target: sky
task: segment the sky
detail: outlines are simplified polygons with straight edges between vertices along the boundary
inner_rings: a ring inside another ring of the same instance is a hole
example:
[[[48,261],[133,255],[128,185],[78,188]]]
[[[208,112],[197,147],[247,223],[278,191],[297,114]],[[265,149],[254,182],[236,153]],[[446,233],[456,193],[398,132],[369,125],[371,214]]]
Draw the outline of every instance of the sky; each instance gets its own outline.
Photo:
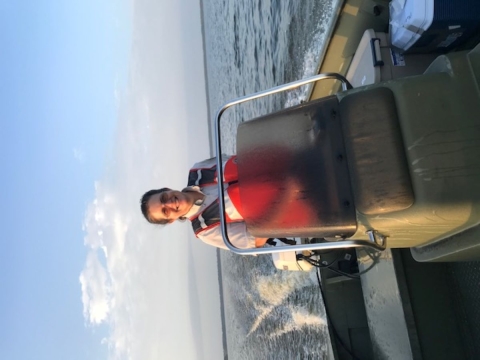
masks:
[[[3,190],[1,212],[2,230],[0,264],[0,359],[213,359],[223,357],[215,251],[192,237],[188,224],[176,224],[160,229],[144,222],[139,211],[138,200],[145,190],[163,186],[183,188],[189,166],[209,155],[207,116],[199,8],[199,1],[135,0],[54,0],[32,1],[20,0],[0,3],[1,82],[0,111],[1,183]]]

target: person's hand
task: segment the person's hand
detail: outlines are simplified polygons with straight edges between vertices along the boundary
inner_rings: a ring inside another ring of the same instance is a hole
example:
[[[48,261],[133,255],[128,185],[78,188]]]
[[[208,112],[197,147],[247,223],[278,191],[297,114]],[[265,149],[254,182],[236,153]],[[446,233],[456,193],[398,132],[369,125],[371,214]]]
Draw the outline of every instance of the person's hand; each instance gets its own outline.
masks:
[[[256,238],[255,241],[255,246],[256,248],[260,248],[264,246],[268,239],[269,238]]]

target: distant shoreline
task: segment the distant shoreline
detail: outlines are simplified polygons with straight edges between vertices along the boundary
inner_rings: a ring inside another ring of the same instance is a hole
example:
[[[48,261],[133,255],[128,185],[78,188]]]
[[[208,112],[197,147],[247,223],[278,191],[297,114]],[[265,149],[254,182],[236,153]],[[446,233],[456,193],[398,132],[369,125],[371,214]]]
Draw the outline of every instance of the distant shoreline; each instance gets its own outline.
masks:
[[[215,156],[213,137],[211,122],[211,114],[209,90],[208,76],[206,47],[206,43],[203,6],[203,0],[199,0],[200,8],[201,31],[202,35],[203,58],[204,62],[204,68],[205,88],[207,107],[207,122],[209,138],[210,155]],[[228,360],[228,353],[226,333],[226,329],[224,305],[223,288],[221,264],[220,248],[216,250],[217,263],[217,267],[220,302],[220,309],[222,332],[222,341],[224,356],[224,360]]]
[[[220,305],[221,314],[222,332],[222,339],[224,354],[224,360],[228,360],[228,352],[226,334],[226,329],[224,305],[223,286],[222,276],[221,263],[220,249],[217,249],[216,254],[217,252],[217,258],[218,280],[219,285]]]

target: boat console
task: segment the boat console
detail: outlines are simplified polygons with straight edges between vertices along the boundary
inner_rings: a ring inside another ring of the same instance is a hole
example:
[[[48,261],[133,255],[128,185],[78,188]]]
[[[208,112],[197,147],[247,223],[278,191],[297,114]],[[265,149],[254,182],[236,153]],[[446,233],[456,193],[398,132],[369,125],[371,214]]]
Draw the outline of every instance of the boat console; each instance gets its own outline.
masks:
[[[337,94],[242,123],[237,131],[237,151],[240,194],[245,212],[245,221],[250,232],[257,237],[310,237],[335,238],[336,242],[310,245],[310,249],[321,248],[360,246],[384,247],[386,238],[390,247],[421,247],[447,239],[469,231],[480,224],[480,126],[477,121],[480,108],[479,77],[480,73],[480,48],[439,56],[422,75],[403,78],[351,89],[347,80],[338,74],[325,74],[324,78],[336,77],[344,83],[344,89]],[[220,134],[220,117],[229,106],[323,78],[319,76],[232,101],[217,112],[217,155],[221,154]],[[224,239],[232,250],[241,253],[277,252],[281,249],[262,249],[240,250],[230,245],[223,220]],[[458,249],[455,258],[471,259],[471,248]],[[309,246],[301,245],[294,250],[306,250]]]

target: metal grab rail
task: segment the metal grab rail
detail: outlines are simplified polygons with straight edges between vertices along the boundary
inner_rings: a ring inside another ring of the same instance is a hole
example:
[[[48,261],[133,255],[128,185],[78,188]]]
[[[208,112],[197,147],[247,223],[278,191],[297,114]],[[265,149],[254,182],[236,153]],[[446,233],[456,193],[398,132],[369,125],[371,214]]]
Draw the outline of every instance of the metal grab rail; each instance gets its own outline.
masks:
[[[217,172],[220,212],[220,227],[225,245],[233,252],[245,255],[252,255],[290,251],[295,251],[357,247],[368,246],[380,251],[385,249],[386,243],[386,238],[378,234],[373,230],[368,231],[369,240],[358,240],[352,239],[335,242],[320,243],[280,247],[245,249],[241,249],[234,246],[230,241],[228,235],[225,213],[225,199],[224,190],[223,171],[221,155],[221,136],[220,119],[225,110],[232,106],[252,100],[299,87],[319,80],[330,79],[335,79],[341,81],[343,91],[353,88],[346,78],[339,74],[333,73],[324,73],[286,84],[235,99],[225,104],[217,111],[215,121],[216,152]]]

